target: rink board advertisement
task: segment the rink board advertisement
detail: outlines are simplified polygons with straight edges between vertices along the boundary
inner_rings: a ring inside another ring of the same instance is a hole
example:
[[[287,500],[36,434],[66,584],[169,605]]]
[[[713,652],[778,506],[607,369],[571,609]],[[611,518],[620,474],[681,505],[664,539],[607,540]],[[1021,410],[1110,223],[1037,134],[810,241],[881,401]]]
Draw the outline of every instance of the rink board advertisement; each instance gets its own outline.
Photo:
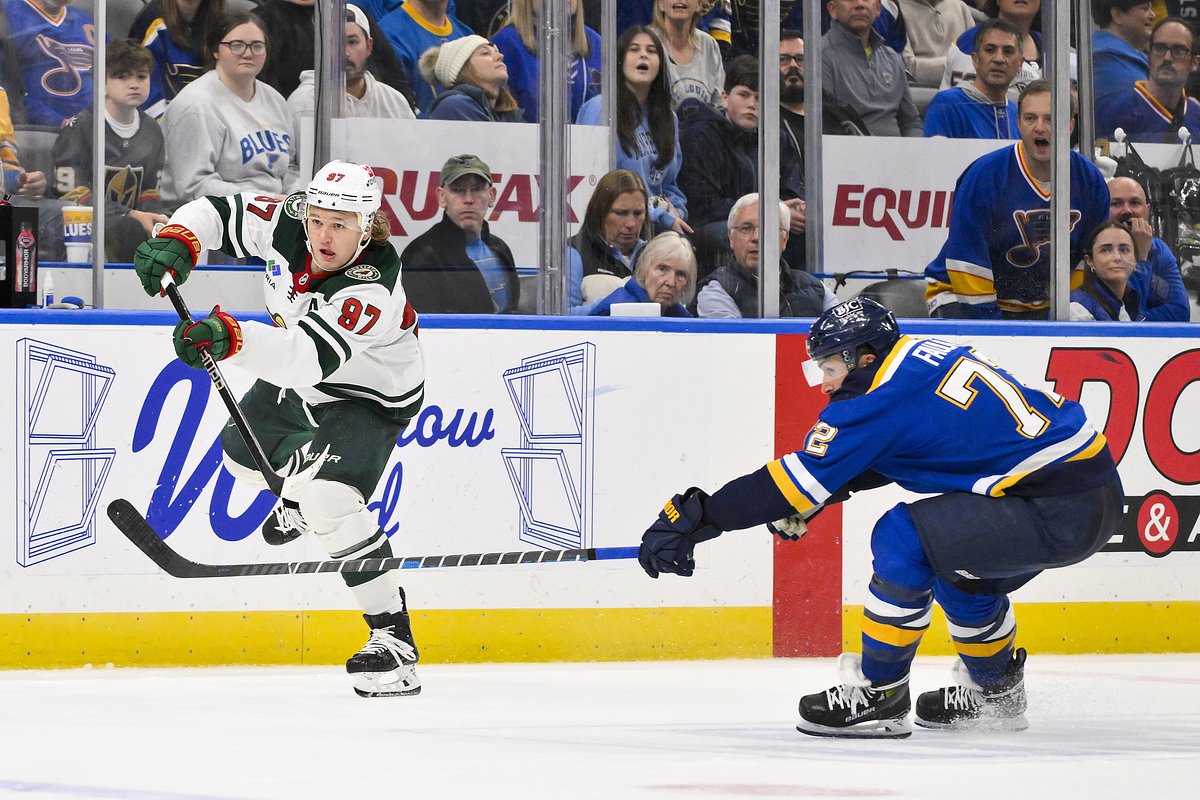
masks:
[[[947,237],[954,190],[959,176],[975,159],[1000,147],[1012,147],[1014,142],[936,138],[826,136],[822,139],[824,239],[826,265],[853,265],[856,270],[881,272],[892,268],[919,273],[935,258]],[[1183,146],[1139,144],[1136,151],[1149,165],[1161,168],[1175,167],[1179,160]],[[1200,156],[1200,146],[1193,146],[1193,153]]]
[[[11,430],[0,447],[10,480],[0,505],[6,543],[0,551],[0,664],[332,662],[361,646],[362,627],[340,578],[327,575],[181,580],[164,575],[111,525],[103,511],[113,498],[128,498],[175,549],[195,561],[214,563],[323,560],[318,544],[304,540],[273,549],[257,533],[275,499],[237,485],[220,464],[218,437],[227,415],[206,374],[174,360],[168,316],[108,313],[103,324],[9,324],[0,326],[0,364],[13,378],[0,396]],[[423,321],[421,338],[427,365],[427,405],[402,436],[370,504],[398,557],[635,545],[666,499],[690,485],[713,488],[797,446],[825,399],[798,374],[805,326],[770,323],[668,325],[660,322],[443,318]],[[824,515],[801,543],[776,541],[763,529],[728,534],[701,546],[694,578],[648,580],[634,561],[408,570],[402,575],[426,657],[435,660],[575,660],[828,654],[836,651],[869,579],[868,537],[875,518],[905,495],[885,489],[861,494]],[[1200,338],[1158,337],[1058,336],[1049,324],[1042,336],[1017,338],[1001,325],[969,339],[1030,385],[1081,399],[1118,454],[1130,509],[1121,537],[1087,563],[1042,577],[1014,597],[1022,607],[1053,609],[1097,630],[1060,643],[1060,630],[1044,631],[1059,648],[1097,649],[1103,626],[1141,625],[1133,650],[1200,646],[1191,618],[1156,648],[1141,616],[1169,606],[1182,613],[1200,599],[1200,424],[1191,410],[1200,407]],[[236,394],[248,389],[252,377],[230,365],[225,374]],[[959,332],[960,327],[912,324],[910,331]]]

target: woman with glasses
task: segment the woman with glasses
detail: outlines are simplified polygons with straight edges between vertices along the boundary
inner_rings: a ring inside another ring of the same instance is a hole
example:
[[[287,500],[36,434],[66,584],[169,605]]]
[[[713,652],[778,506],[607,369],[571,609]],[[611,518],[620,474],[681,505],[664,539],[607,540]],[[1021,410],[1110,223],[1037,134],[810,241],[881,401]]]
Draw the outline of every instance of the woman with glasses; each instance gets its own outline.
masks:
[[[225,14],[225,0],[152,0],[136,17],[129,31],[129,37],[137,40],[151,52],[155,63],[150,94],[143,109],[150,117],[159,118],[180,90],[205,72],[203,53],[205,40],[209,31],[218,25]]]
[[[274,89],[257,79],[266,59],[268,40],[263,24],[254,14],[246,12],[228,15],[210,33],[204,53],[214,67],[179,92],[162,118],[166,152],[162,187],[165,201],[176,204],[207,195],[228,195],[246,191],[282,198],[301,184],[291,145],[292,139],[284,98]]]
[[[725,73],[719,45],[711,35],[699,28],[700,21],[712,3],[701,0],[655,0],[652,27],[660,37],[665,49],[665,62],[673,109],[679,112],[687,101],[697,102],[721,111],[721,91],[725,81]]]
[[[477,34],[449,41],[422,54],[418,66],[422,76],[430,85],[443,87],[443,91],[435,97],[425,114],[426,119],[516,122],[524,121],[522,111],[508,87],[509,74],[503,56],[491,42]]]
[[[656,231],[672,230],[689,235],[693,230],[687,223],[686,199],[677,182],[682,162],[678,121],[671,107],[671,97],[663,62],[664,49],[658,36],[650,27],[638,25],[626,30],[617,41],[618,77],[616,92],[616,168],[633,171],[641,178],[650,195],[651,218]],[[577,124],[602,125],[602,97],[597,96],[583,104],[576,120]]]

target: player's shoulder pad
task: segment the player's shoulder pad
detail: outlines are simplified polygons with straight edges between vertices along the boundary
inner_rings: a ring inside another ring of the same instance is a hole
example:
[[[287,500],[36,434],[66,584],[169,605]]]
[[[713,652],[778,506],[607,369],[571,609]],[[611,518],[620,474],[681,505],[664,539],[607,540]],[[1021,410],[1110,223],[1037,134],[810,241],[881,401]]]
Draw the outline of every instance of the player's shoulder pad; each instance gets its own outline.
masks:
[[[282,208],[283,214],[292,219],[303,222],[303,204],[306,198],[305,192],[296,192],[287,196],[282,202]]]

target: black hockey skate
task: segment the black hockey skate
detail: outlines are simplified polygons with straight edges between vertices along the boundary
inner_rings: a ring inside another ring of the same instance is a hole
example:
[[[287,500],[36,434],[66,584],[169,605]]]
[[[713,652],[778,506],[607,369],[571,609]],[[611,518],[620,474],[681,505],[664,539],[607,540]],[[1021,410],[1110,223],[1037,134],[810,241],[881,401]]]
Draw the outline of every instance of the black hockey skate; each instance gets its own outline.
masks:
[[[1026,651],[1022,648],[1016,650],[1003,682],[995,686],[981,687],[971,679],[962,660],[957,661],[953,669],[955,679],[960,685],[922,693],[916,702],[916,723],[922,727],[934,729],[961,729],[995,731],[1022,731],[1029,727],[1024,714],[1027,704],[1023,680]]]
[[[273,510],[264,523],[261,529],[262,535],[267,544],[274,546],[286,544],[299,538],[304,533],[311,530],[301,514],[298,503],[282,498],[280,504]]]
[[[371,630],[369,641],[346,662],[346,670],[354,679],[354,690],[361,697],[405,696],[420,694],[421,684],[415,670],[419,655],[411,631],[409,614],[405,612],[375,615],[363,614]]]
[[[843,683],[820,693],[803,696],[799,703],[800,721],[797,725],[797,730],[808,735],[843,738],[905,738],[912,735],[912,727],[907,717],[911,708],[907,676],[898,682],[876,686],[863,676],[860,655],[847,653],[839,658],[838,667]]]

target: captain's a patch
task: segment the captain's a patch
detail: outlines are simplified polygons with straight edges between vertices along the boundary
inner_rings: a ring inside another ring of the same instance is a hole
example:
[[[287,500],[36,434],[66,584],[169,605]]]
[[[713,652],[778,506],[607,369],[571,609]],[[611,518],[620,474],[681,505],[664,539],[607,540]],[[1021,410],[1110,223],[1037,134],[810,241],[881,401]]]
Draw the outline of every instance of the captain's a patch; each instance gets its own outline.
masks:
[[[352,267],[346,270],[345,275],[349,277],[363,281],[375,281],[380,279],[381,275],[380,271],[373,266],[364,264]]]

